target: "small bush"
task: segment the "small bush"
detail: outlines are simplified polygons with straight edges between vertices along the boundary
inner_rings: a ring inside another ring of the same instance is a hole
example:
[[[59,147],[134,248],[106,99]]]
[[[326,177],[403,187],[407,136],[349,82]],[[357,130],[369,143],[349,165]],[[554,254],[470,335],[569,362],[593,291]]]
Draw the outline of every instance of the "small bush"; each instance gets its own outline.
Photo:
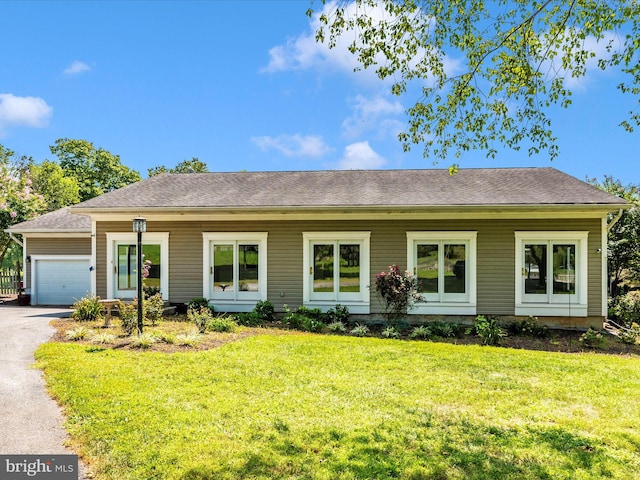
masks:
[[[260,318],[263,323],[275,321],[275,310],[273,304],[266,300],[264,301],[258,301],[255,306],[252,313],[254,313]]]
[[[246,326],[253,327],[259,326],[263,324],[263,317],[255,311],[250,312],[243,312],[235,313],[234,316],[238,324]]]
[[[326,322],[330,324],[336,322],[340,322],[345,325],[349,322],[350,315],[348,307],[338,304],[336,306],[328,310],[326,314]]]
[[[118,305],[119,316],[122,329],[125,335],[130,336],[137,328],[137,302],[126,304],[119,300]]]
[[[528,318],[518,322],[512,322],[507,327],[508,332],[513,335],[520,336],[528,336],[540,338],[546,338],[548,335],[548,331],[547,327],[539,324],[537,317],[529,316]]]
[[[164,301],[160,293],[157,293],[147,298],[146,296],[143,304],[144,306],[144,318],[150,321],[151,325],[154,326],[158,323],[156,322],[161,319],[164,313]]]
[[[375,290],[379,297],[384,308],[385,313],[391,318],[396,318],[401,314],[406,313],[414,307],[415,302],[421,301],[422,297],[418,292],[418,278],[408,271],[403,272],[395,265],[391,265],[388,272],[382,272],[376,275]]]
[[[597,330],[589,327],[589,330],[581,335],[579,341],[582,345],[588,348],[598,349],[603,348],[606,344],[606,340],[603,334]]]
[[[237,326],[236,322],[234,321],[234,317],[227,315],[222,316],[215,316],[210,319],[206,325],[206,330],[216,332],[233,332]]]
[[[188,303],[188,310],[194,310],[199,311],[203,308],[208,308],[208,309],[212,308],[210,307],[208,299],[207,299],[203,297],[193,297]]]
[[[460,336],[462,332],[460,325],[452,323],[436,321],[429,325],[429,328],[433,337],[447,338],[451,338]]]
[[[401,337],[401,333],[397,327],[392,325],[387,325],[381,332],[381,336],[385,338],[392,338],[397,339]]]
[[[135,348],[139,348],[146,349],[150,348],[154,343],[157,343],[158,339],[153,334],[149,333],[143,333],[142,335],[131,337],[131,346]]]
[[[621,328],[618,334],[621,342],[632,345],[637,343],[640,336],[640,325],[634,322],[629,328]]]
[[[316,318],[303,315],[302,318],[302,323],[301,328],[305,331],[318,333],[322,331],[325,327],[325,323],[320,320]]]
[[[105,332],[101,332],[92,334],[89,339],[91,343],[98,344],[114,344],[117,338],[116,335]]]
[[[190,308],[188,312],[188,317],[189,321],[195,324],[198,329],[199,333],[205,333],[208,325],[213,318],[211,310],[207,307],[202,307],[198,310]]]
[[[628,327],[632,325],[635,322],[640,322],[640,291],[632,291],[617,297],[611,304],[611,314],[623,324]]]
[[[483,315],[481,315],[476,318],[474,326],[467,330],[468,333],[475,333],[481,340],[483,345],[499,345],[501,341],[506,335],[502,328],[498,324],[496,319],[492,317],[488,318]]]
[[[93,332],[92,330],[82,326],[80,326],[74,329],[66,331],[65,336],[67,340],[77,341],[82,340],[89,337]]]
[[[362,337],[366,336],[369,332],[370,330],[368,326],[363,324],[356,324],[354,328],[350,331],[351,335],[357,336],[358,337]]]
[[[167,344],[171,344],[171,345],[176,343],[176,334],[168,332],[155,332],[155,331],[151,333],[156,337],[159,342],[162,342]]]
[[[202,336],[199,332],[194,330],[194,331],[186,333],[177,334],[175,338],[175,344],[183,346],[195,346],[199,344],[202,340]]]
[[[342,333],[346,332],[346,324],[341,321],[333,321],[327,325],[327,329],[331,332],[338,333]]]
[[[72,318],[78,321],[94,321],[102,318],[103,305],[100,304],[100,297],[94,296],[87,296],[75,302],[72,307],[74,310],[71,315]]]
[[[429,326],[425,325],[419,325],[421,326],[414,327],[408,336],[412,339],[430,339],[432,336],[432,332]]]

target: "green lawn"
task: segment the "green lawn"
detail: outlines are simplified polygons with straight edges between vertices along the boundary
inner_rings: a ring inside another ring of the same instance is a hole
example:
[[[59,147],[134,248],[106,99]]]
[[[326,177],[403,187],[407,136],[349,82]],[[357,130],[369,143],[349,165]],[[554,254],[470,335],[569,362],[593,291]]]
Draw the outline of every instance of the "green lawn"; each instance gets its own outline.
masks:
[[[640,359],[596,354],[563,354],[485,347],[319,335],[258,335],[208,351],[173,354],[105,349],[70,343],[48,343],[37,352],[38,366],[44,369],[51,391],[66,408],[70,433],[100,479],[278,478],[297,479],[368,479],[379,478],[434,479],[636,479],[640,468]]]

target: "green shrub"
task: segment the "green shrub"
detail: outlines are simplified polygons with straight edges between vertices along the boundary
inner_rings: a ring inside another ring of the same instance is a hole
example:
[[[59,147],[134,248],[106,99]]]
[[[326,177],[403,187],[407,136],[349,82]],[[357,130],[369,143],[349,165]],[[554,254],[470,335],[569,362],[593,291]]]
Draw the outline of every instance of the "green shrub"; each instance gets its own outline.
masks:
[[[164,313],[164,301],[160,293],[157,293],[147,298],[146,296],[143,303],[144,307],[144,318],[150,321],[151,325],[154,326],[158,323],[156,322],[161,319]]]
[[[337,333],[342,333],[346,332],[346,324],[341,321],[333,321],[327,325],[327,329],[332,332]]]
[[[198,329],[199,333],[205,333],[208,325],[213,318],[213,315],[211,311],[208,307],[202,307],[198,310],[191,308],[188,311],[188,317],[189,321],[195,324]]]
[[[640,322],[640,291],[632,291],[623,295],[616,297],[612,303],[611,308],[612,315],[623,324],[628,327],[632,325],[635,322]]]
[[[548,335],[548,331],[547,327],[539,324],[537,317],[529,316],[528,318],[517,322],[510,323],[507,327],[508,332],[513,335],[520,336],[528,336],[540,338],[546,338]]]
[[[153,331],[152,334],[156,337],[159,342],[162,342],[168,344],[175,344],[177,335],[173,333],[167,332],[159,332]]]
[[[363,324],[356,324],[354,328],[350,331],[351,335],[357,336],[358,337],[362,337],[366,336],[369,332],[370,330],[368,326]]]
[[[640,338],[640,324],[633,322],[629,328],[624,327],[619,330],[618,335],[621,342],[628,344],[635,344],[638,342],[638,338]]]
[[[76,328],[65,332],[65,336],[67,340],[77,341],[78,340],[82,340],[89,337],[93,332],[92,330],[87,328],[83,326],[80,326]]]
[[[598,349],[603,348],[606,344],[606,340],[603,334],[599,331],[590,327],[587,332],[583,333],[580,337],[579,342],[584,346],[590,348]]]
[[[446,322],[436,321],[429,324],[429,328],[433,337],[450,338],[457,337],[462,334],[462,330],[460,325],[452,323]]]
[[[197,331],[192,331],[192,332],[177,334],[175,338],[175,344],[185,346],[195,346],[199,344],[202,340],[202,335]]]
[[[425,325],[419,325],[421,326],[414,327],[408,336],[412,339],[430,339],[432,336],[432,332],[429,326]]]
[[[234,317],[227,315],[222,315],[218,316],[215,316],[210,319],[206,325],[206,330],[216,332],[233,332],[237,326],[236,322],[234,321]]]
[[[116,335],[106,332],[97,332],[91,335],[89,339],[91,343],[98,344],[114,344],[117,338]]]
[[[310,317],[302,314],[302,323],[301,327],[304,331],[311,332],[319,333],[326,327],[325,323],[318,319],[314,317]]]
[[[506,335],[502,328],[498,324],[496,319],[492,317],[488,318],[483,315],[476,317],[474,326],[467,330],[468,333],[475,333],[481,340],[483,345],[499,345],[501,341]]]
[[[157,343],[158,339],[153,334],[149,333],[144,333],[138,336],[131,337],[131,346],[135,348],[139,348],[146,349],[150,348],[154,343]]]
[[[255,306],[252,313],[254,313],[261,319],[261,323],[271,322],[275,321],[275,311],[274,307],[272,303],[266,300],[262,301],[258,301]]]
[[[100,303],[100,297],[94,296],[86,296],[74,303],[72,308],[74,309],[71,315],[72,318],[78,321],[94,321],[102,318],[103,307]]]
[[[393,338],[397,339],[401,337],[401,333],[397,327],[392,325],[387,325],[381,332],[382,337],[387,338]]]
[[[330,309],[326,313],[326,323],[330,324],[336,322],[340,322],[345,325],[349,322],[350,315],[348,307],[338,304],[336,306]]]
[[[406,313],[414,307],[415,302],[422,300],[421,296],[418,292],[418,281],[417,277],[407,271],[403,272],[395,265],[391,265],[388,272],[382,272],[376,275],[375,289],[383,306],[385,313],[391,318],[397,318],[401,313]]]
[[[235,313],[234,316],[238,324],[246,326],[253,327],[259,326],[263,324],[263,317],[255,311],[250,312],[243,312]]]
[[[130,336],[137,328],[137,301],[129,304],[119,301],[118,306],[119,316],[122,329],[125,335]]]
[[[209,300],[203,297],[193,297],[188,303],[188,310],[195,310],[199,311],[203,308],[205,308],[212,309],[212,308],[209,304]]]

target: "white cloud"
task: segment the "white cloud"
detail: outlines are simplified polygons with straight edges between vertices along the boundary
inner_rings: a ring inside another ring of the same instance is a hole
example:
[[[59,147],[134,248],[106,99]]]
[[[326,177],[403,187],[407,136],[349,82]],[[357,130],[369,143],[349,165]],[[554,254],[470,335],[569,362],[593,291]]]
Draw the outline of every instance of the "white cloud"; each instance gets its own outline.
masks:
[[[41,128],[47,126],[53,112],[53,108],[48,105],[42,98],[36,97],[21,97],[10,94],[0,94],[0,132],[5,129],[11,127],[21,126]]]
[[[83,62],[78,60],[74,60],[71,65],[66,68],[63,72],[66,75],[72,76],[81,74],[86,72],[91,71],[91,67]]]
[[[384,139],[389,133],[396,134],[402,129],[403,123],[393,117],[403,114],[404,108],[399,101],[390,101],[381,96],[376,96],[371,98],[367,98],[362,95],[357,95],[352,101],[352,108],[353,114],[345,119],[342,124],[343,132],[346,137],[353,138],[360,136],[365,132],[377,128],[380,137]]]
[[[338,169],[346,170],[367,169],[376,169],[380,168],[386,164],[386,160],[372,149],[367,141],[364,141],[351,144],[346,147],[342,157],[338,163]]]
[[[276,137],[266,136],[252,137],[252,141],[263,151],[271,149],[276,150],[289,157],[320,157],[330,152],[331,148],[327,145],[321,136],[293,134],[295,135],[280,135]]]

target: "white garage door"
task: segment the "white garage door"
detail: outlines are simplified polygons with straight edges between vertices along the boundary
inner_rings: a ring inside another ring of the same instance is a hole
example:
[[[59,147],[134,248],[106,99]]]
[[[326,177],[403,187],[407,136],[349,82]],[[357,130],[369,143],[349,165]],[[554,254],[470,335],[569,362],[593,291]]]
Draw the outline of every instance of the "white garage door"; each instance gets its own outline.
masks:
[[[32,304],[47,305],[71,305],[77,300],[90,293],[91,283],[89,266],[90,262],[86,259],[67,259],[36,259],[34,276],[35,284],[35,300],[32,298]]]

